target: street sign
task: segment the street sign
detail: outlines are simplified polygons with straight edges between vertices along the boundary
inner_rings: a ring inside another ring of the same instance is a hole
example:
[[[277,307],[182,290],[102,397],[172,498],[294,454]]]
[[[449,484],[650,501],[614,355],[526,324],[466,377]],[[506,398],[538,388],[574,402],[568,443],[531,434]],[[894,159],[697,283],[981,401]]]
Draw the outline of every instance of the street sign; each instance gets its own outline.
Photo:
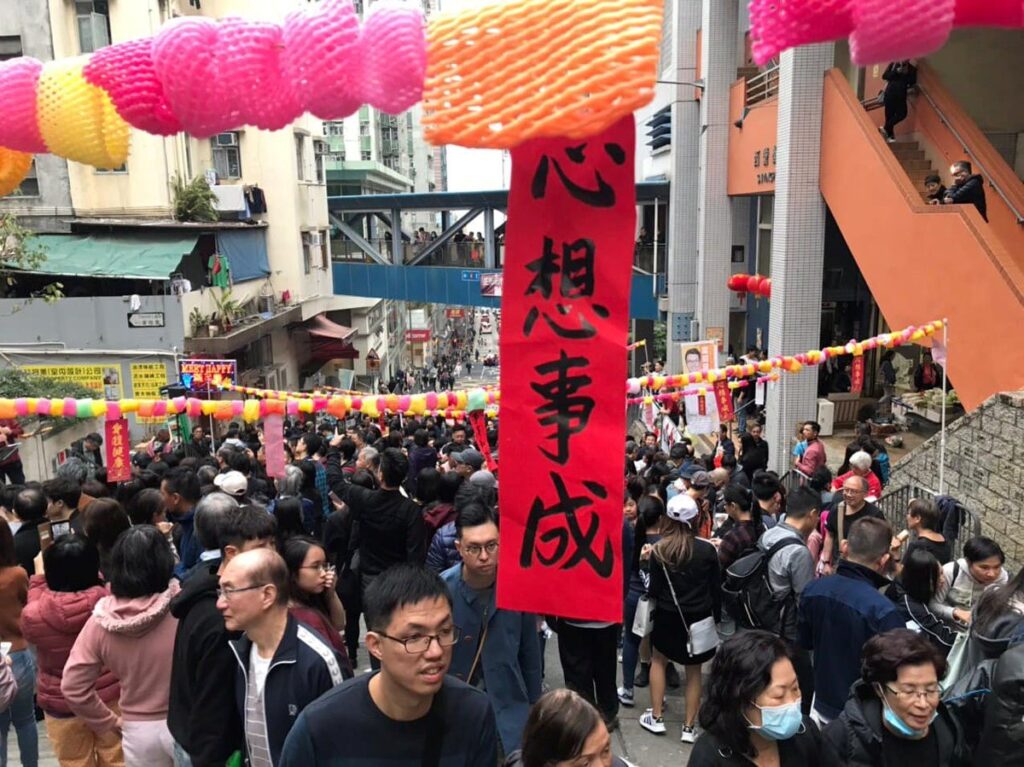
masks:
[[[165,314],[162,312],[136,312],[127,314],[127,323],[130,328],[161,328],[165,327]]]
[[[481,278],[481,273],[477,270],[461,270],[461,277],[462,281],[469,282],[479,282]]]

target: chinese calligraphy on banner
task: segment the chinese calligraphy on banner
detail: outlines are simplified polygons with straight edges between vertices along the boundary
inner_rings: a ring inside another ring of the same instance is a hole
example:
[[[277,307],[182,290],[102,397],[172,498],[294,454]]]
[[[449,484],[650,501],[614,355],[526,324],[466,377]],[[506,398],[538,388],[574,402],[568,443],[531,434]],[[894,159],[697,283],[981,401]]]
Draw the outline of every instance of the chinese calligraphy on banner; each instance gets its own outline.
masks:
[[[730,422],[734,416],[734,411],[732,393],[728,386],[728,380],[719,380],[714,383],[714,391],[720,422],[725,423]]]
[[[157,363],[132,363],[130,367],[132,392],[134,399],[160,399],[165,397],[160,390],[168,385],[167,369],[163,362]],[[146,418],[136,415],[137,420],[141,423],[162,423],[167,419],[164,417],[154,417]]]
[[[119,365],[108,366],[104,365],[29,365],[21,368],[27,372],[57,381],[77,384],[93,390],[97,397],[109,400],[120,400],[123,395],[121,384],[121,370]]]
[[[624,481],[620,449],[626,421],[620,382],[626,371],[629,291],[635,229],[634,120],[630,115],[602,134],[583,141],[549,139],[530,141],[513,150],[513,170],[502,306],[503,332],[501,340],[503,409],[500,442],[502,485],[502,561],[499,569],[498,602],[502,608],[581,619],[619,622],[622,618],[621,505]]]
[[[127,481],[131,479],[131,470],[129,450],[129,437],[127,419],[108,420],[105,425],[105,435],[107,470],[107,482],[113,482]]]
[[[853,356],[850,378],[851,380],[851,393],[858,394],[863,391],[864,381],[864,356]]]

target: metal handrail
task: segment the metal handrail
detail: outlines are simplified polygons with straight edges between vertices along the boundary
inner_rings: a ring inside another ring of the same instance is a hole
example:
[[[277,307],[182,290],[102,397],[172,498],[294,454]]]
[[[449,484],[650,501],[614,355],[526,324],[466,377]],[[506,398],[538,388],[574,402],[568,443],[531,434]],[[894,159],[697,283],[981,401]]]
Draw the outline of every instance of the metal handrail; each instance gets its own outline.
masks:
[[[918,85],[918,89],[938,115],[943,124],[960,144],[972,162],[986,177],[989,183],[1013,213],[1018,224],[1024,224],[1024,217],[994,179],[993,175],[987,170],[982,162],[970,149],[967,143],[953,125],[950,119],[928,92],[927,89]]]
[[[779,88],[779,66],[775,65],[746,80],[746,88],[745,105],[748,107],[777,97]]]

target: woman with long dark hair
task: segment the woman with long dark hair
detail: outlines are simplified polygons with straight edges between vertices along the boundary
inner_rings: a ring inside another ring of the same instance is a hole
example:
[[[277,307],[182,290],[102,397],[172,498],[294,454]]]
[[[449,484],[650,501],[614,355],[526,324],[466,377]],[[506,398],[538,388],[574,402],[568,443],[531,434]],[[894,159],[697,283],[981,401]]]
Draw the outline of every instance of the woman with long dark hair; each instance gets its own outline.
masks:
[[[575,767],[582,764],[591,767],[627,767],[627,763],[612,754],[610,734],[599,712],[579,694],[566,688],[547,692],[532,707],[524,729],[522,750],[511,753],[504,763],[505,767]]]
[[[897,605],[909,627],[914,627],[931,641],[944,657],[950,653],[957,635],[956,628],[928,607],[935,596],[941,575],[941,566],[933,554],[925,548],[911,547],[902,560],[902,568],[899,577],[888,590],[887,594]]]
[[[790,649],[784,641],[770,632],[754,630],[739,633],[721,646],[713,662],[700,713],[700,721],[703,732],[691,753],[689,767],[707,767],[722,765],[779,765],[783,767],[814,767],[819,764],[820,735],[814,721],[801,713],[801,692]]]
[[[686,671],[685,714],[681,737],[682,742],[694,743],[696,739],[695,729],[701,690],[701,665],[715,656],[715,648],[690,650],[695,627],[713,617],[716,623],[721,617],[720,572],[717,553],[712,543],[696,537],[690,525],[695,524],[700,512],[695,499],[684,493],[671,498],[666,513],[668,520],[662,539],[652,546],[648,544],[642,548],[641,558],[647,561],[650,574],[649,596],[655,600],[654,627],[652,634],[651,706],[640,719],[641,726],[656,735],[666,732],[663,716],[667,664],[671,661],[684,665]]]
[[[346,623],[345,611],[336,590],[336,568],[329,563],[324,546],[314,539],[306,536],[295,536],[283,542],[281,552],[288,569],[290,578],[289,611],[295,618],[320,634],[342,657],[348,659],[343,635]]]
[[[293,537],[306,535],[303,519],[303,499],[298,497],[281,497],[274,502],[272,514],[277,521],[276,532],[278,549],[282,551],[286,541]]]
[[[29,577],[26,571],[18,565],[12,533],[7,522],[0,518],[0,639],[11,644],[9,655],[18,690],[10,706],[0,712],[0,758],[5,765],[7,761],[7,738],[11,724],[15,729],[23,767],[35,767],[38,761],[38,737],[34,709],[36,662],[21,629],[22,611],[27,602],[29,587]]]
[[[110,498],[97,498],[89,503],[84,512],[83,529],[84,534],[99,552],[100,572],[106,574],[112,550],[117,540],[122,533],[132,527],[131,521],[121,504]]]

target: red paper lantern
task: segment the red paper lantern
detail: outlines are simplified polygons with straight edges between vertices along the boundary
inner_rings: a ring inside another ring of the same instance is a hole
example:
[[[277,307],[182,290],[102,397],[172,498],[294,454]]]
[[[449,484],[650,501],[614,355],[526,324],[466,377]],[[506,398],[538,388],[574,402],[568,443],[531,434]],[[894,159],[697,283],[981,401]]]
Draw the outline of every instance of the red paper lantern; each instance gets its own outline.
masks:
[[[761,287],[763,296],[767,299],[771,299],[771,294],[772,282],[770,278],[765,278],[762,283]]]
[[[746,288],[747,292],[753,293],[757,294],[757,289],[761,279],[760,275],[752,275],[747,278],[747,283]]]
[[[747,283],[748,275],[744,274],[736,274],[730,276],[727,282],[727,287],[731,290],[737,292],[745,292]]]

